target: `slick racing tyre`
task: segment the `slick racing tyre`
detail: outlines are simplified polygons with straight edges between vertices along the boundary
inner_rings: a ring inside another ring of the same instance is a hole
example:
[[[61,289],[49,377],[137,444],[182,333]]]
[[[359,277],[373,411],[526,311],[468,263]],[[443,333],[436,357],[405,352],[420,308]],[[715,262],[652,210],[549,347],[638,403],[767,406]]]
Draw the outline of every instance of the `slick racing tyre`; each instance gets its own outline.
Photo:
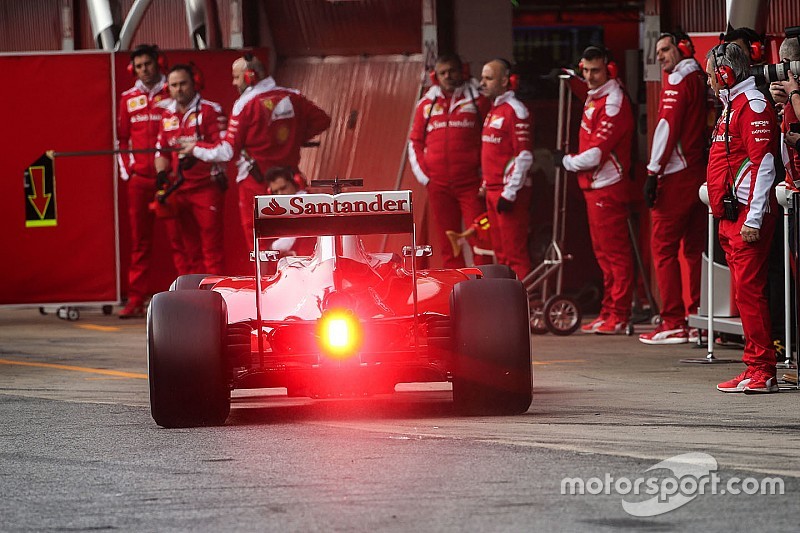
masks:
[[[211,276],[211,274],[190,274],[186,275],[182,275],[175,279],[171,285],[169,291],[195,290],[200,288],[200,284],[204,278]]]
[[[516,279],[516,276],[513,270],[507,265],[495,264],[490,264],[488,265],[478,265],[477,267],[483,274],[483,279],[493,279],[497,278],[504,279]]]
[[[453,376],[453,395],[456,409],[465,414],[513,415],[527,412],[532,400],[532,367],[527,294],[520,281],[508,279],[490,279],[486,280],[467,280],[454,286],[450,301],[455,356]]]
[[[187,290],[158,293],[154,296],[150,305],[147,322],[148,366],[151,412],[157,424],[166,428],[222,425],[230,412],[230,390],[229,386],[230,370],[224,359],[224,348],[227,326],[227,310],[224,300],[218,292]]]

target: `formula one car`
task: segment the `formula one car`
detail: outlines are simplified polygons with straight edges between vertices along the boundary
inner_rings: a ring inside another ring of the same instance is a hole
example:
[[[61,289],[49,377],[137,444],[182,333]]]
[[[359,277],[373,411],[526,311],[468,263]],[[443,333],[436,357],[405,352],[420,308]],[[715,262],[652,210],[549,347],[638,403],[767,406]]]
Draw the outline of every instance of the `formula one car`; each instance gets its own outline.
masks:
[[[417,266],[419,258],[430,254],[430,246],[416,246],[411,191],[345,192],[334,184],[334,194],[306,194],[290,196],[259,196],[255,198],[254,253],[255,276],[190,275],[177,278],[170,290],[153,296],[147,316],[149,386],[152,417],[163,427],[186,427],[223,424],[229,415],[231,389],[286,387],[289,395],[327,398],[393,392],[396,383],[452,381],[455,407],[464,414],[520,414],[526,412],[532,402],[532,371],[527,292],[509,268],[497,264],[478,268],[421,270]],[[289,236],[316,237],[316,248],[310,257],[278,257],[276,252],[263,250],[262,239]],[[393,253],[367,253],[359,235],[401,233],[410,235],[411,245],[403,248],[403,257]]]

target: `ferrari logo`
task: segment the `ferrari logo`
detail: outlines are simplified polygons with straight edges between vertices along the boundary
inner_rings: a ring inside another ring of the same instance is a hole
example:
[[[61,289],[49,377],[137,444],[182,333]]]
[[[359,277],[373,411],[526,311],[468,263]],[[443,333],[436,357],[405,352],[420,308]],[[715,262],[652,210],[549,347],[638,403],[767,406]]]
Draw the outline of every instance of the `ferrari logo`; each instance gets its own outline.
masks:
[[[263,104],[265,108],[271,111],[274,107],[274,103],[271,99],[268,99],[264,100]]]

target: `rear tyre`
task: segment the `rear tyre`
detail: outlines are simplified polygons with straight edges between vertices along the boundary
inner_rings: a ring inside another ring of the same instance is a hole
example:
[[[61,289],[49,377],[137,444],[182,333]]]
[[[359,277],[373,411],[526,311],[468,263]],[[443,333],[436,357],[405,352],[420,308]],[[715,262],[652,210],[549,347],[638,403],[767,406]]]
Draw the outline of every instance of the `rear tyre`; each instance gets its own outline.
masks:
[[[147,321],[148,361],[151,413],[157,424],[166,428],[223,425],[230,411],[229,369],[224,359],[224,348],[227,326],[227,311],[225,302],[219,293],[211,291],[187,291],[163,292],[155,295],[150,304]]]
[[[488,265],[478,265],[477,267],[483,274],[483,278],[488,279],[516,279],[516,275],[512,269],[508,265],[496,264],[490,264]]]
[[[512,415],[527,412],[532,400],[532,374],[528,303],[527,294],[521,282],[508,279],[490,279],[486,280],[467,280],[454,286],[450,301],[454,351],[453,392],[455,407],[465,414]]]
[[[567,336],[572,334],[581,326],[582,314],[577,303],[572,299],[562,295],[554,295],[545,303],[543,311],[544,321],[547,329],[555,335],[562,336]]]
[[[210,274],[189,274],[187,275],[182,275],[175,279],[171,285],[169,290],[171,291],[192,290],[200,289],[200,284],[205,277],[213,276]]]

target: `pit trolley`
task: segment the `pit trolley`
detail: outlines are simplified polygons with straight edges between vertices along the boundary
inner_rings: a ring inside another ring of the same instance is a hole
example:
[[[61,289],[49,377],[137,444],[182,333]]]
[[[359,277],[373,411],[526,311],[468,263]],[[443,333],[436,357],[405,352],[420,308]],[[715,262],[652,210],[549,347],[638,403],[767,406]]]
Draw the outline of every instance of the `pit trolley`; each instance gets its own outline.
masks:
[[[565,171],[557,164],[555,172],[553,223],[552,239],[546,250],[543,262],[531,271],[522,281],[529,295],[531,318],[531,331],[536,334],[543,334],[549,331],[554,334],[564,336],[574,333],[581,326],[582,314],[576,300],[561,294],[564,261],[572,259],[572,255],[564,253],[563,248],[565,233],[566,191]],[[569,136],[572,100],[567,93],[569,76],[562,73],[559,77],[559,102],[556,138],[556,149],[569,152]]]

